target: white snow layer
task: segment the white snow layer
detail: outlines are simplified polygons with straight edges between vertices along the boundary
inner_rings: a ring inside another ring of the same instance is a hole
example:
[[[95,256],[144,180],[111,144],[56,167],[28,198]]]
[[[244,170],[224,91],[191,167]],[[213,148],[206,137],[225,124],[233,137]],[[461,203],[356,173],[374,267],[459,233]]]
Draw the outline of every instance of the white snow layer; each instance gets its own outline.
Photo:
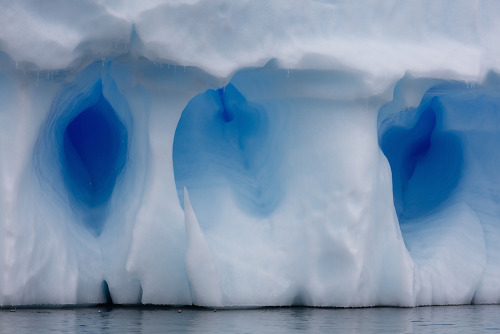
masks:
[[[316,1],[233,1],[163,0],[139,1],[89,0],[77,1],[0,1],[0,305],[94,304],[98,303],[195,305],[215,307],[250,307],[268,305],[359,306],[385,305],[406,306],[437,304],[492,303],[500,302],[500,149],[500,43],[500,3],[496,1]]]

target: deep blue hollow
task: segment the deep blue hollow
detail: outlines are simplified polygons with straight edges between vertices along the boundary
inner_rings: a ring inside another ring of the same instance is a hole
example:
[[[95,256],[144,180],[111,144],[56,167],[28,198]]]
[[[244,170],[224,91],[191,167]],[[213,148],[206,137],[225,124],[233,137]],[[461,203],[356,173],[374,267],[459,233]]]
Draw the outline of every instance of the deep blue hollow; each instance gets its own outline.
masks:
[[[443,130],[439,123],[443,112],[437,96],[430,101],[423,102],[417,109],[415,122],[408,126],[395,126],[388,129],[382,136],[380,145],[390,164],[392,172],[394,201],[395,207],[401,223],[408,219],[417,218],[431,213],[438,209],[451,195],[458,184],[462,174],[463,160],[462,144],[460,138],[451,131]]]
[[[174,139],[173,154],[174,174],[180,201],[183,206],[183,188],[187,186],[193,206],[200,217],[213,215],[211,203],[217,203],[216,192],[223,187],[230,187],[235,201],[243,210],[253,215],[266,215],[274,209],[281,195],[276,174],[277,155],[271,142],[270,121],[265,110],[259,106],[248,102],[245,98],[232,84],[228,84],[225,88],[210,90],[193,98],[183,112],[177,127]]]
[[[103,217],[105,213],[107,204],[113,192],[118,177],[125,166],[127,151],[127,132],[125,127],[110,104],[101,94],[97,102],[81,112],[68,123],[63,133],[62,150],[63,154],[62,165],[62,171],[67,190],[81,213],[88,228],[96,234],[100,234],[103,226]]]

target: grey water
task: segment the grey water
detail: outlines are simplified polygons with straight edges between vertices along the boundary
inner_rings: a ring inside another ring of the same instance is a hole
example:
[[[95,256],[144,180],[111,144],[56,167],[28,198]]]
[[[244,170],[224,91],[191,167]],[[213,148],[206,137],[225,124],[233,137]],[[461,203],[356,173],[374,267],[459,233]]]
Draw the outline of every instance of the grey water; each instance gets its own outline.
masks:
[[[350,309],[328,308],[271,308],[228,310],[216,310],[189,308],[107,307],[42,309],[32,309],[0,310],[0,333],[261,333],[325,333],[329,332],[344,333],[445,333],[500,332],[500,305],[469,305],[465,306],[449,306],[406,308],[354,308]]]

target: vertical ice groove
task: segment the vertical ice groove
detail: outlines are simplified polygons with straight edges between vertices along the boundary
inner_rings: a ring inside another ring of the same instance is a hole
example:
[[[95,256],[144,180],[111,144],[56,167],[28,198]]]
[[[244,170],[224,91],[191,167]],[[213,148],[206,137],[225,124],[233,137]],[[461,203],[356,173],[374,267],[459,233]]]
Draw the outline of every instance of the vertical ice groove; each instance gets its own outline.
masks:
[[[193,304],[199,306],[211,306],[213,307],[222,306],[222,297],[216,267],[212,253],[206,241],[190,202],[187,189],[184,186],[184,199],[185,225],[187,242],[187,246],[185,258],[188,277],[190,284]]]

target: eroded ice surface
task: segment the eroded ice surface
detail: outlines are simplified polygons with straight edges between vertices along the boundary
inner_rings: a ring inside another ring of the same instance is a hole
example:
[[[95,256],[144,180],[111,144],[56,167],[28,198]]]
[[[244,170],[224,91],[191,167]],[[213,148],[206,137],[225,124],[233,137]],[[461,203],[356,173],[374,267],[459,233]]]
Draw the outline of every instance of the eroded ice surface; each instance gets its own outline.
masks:
[[[113,1],[43,2],[24,0],[0,5],[0,305],[121,303],[173,304],[221,307],[275,305],[352,306],[388,305],[405,306],[434,304],[497,303],[500,299],[500,173],[500,87],[498,45],[500,5],[496,1],[468,2],[368,2],[358,5],[343,1],[146,1],[124,5]]]

